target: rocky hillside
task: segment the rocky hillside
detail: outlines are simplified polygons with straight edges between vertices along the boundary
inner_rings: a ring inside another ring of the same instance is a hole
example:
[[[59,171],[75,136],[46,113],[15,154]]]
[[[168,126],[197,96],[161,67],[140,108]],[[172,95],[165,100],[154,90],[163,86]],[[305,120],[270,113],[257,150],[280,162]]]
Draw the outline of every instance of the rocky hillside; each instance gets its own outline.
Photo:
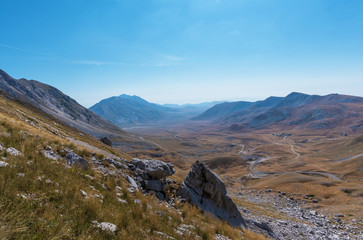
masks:
[[[198,116],[193,118],[192,120],[209,120],[219,118],[233,113],[241,111],[249,107],[254,103],[251,102],[240,101],[238,102],[227,102],[218,104],[210,108]]]
[[[0,69],[0,90],[15,98],[32,105],[60,120],[70,126],[75,127],[85,132],[95,136],[100,137],[107,135],[115,135],[126,136],[127,134],[110,122],[102,118],[86,108],[77,103],[75,100],[53,87],[34,80],[18,79],[13,78]]]
[[[253,102],[240,101],[236,102],[227,102],[218,104],[208,109],[204,112],[198,116],[193,118],[192,120],[215,120],[220,119],[223,117],[231,115],[234,113],[238,113],[242,112],[246,113],[254,111],[260,111],[274,106],[279,103],[282,99],[283,98],[277,97],[270,97],[265,100],[261,101]]]
[[[13,100],[6,94],[0,94],[0,239],[48,239],[52,238],[67,239],[266,239],[262,235],[240,228],[234,228],[212,216],[203,215],[201,211],[181,198],[176,198],[176,191],[181,181],[172,177],[175,171],[171,164],[153,160],[133,159],[126,154],[100,142],[88,135],[66,125],[29,104]]]

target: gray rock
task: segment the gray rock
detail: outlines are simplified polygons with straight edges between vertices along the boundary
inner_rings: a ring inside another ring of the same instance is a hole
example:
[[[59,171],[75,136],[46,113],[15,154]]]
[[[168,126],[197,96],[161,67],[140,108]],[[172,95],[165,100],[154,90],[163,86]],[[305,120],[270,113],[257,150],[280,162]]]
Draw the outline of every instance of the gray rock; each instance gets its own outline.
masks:
[[[173,164],[167,163],[161,161],[155,160],[143,160],[135,158],[130,163],[131,166],[132,164],[134,168],[139,169],[144,172],[152,178],[154,179],[158,179],[165,178],[165,177],[173,175],[175,172]]]
[[[82,190],[80,190],[82,196],[86,198],[88,198],[88,196],[86,192]]]
[[[10,165],[8,163],[1,161],[0,162],[0,167],[4,167]]]
[[[133,178],[128,175],[127,174],[127,179],[129,183],[130,183],[133,188],[138,189],[138,188],[137,184]]]
[[[5,150],[5,146],[1,143],[0,144],[0,151],[4,151]]]
[[[156,196],[159,200],[163,201],[167,200],[166,199],[165,195],[161,192],[156,192]]]
[[[107,162],[114,165],[118,168],[126,168],[126,166],[122,163],[113,159],[105,158],[107,159],[102,159],[101,162]]]
[[[42,154],[47,158],[52,160],[56,160],[55,161],[61,158],[60,156],[50,149],[44,149],[43,151],[42,149]]]
[[[242,226],[246,227],[245,221],[242,217],[236,205],[233,201],[227,194],[225,185],[219,177],[203,163],[197,160],[187,175],[178,192],[179,196],[188,200],[193,203],[201,209],[210,213],[234,226]]]
[[[110,138],[108,137],[104,137],[100,139],[100,141],[107,145],[111,146],[112,148],[112,142]]]
[[[81,169],[85,170],[87,169],[89,164],[88,161],[74,153],[73,151],[69,151],[66,156],[67,162],[68,165],[72,166],[76,166],[81,168]]]
[[[7,149],[7,153],[11,154],[9,155],[18,156],[22,156],[21,152],[16,149],[12,147],[11,147]]]
[[[117,230],[117,226],[114,224],[107,222],[103,222],[99,223],[98,221],[92,221],[92,224],[96,227],[101,229],[101,230],[110,232],[114,234]]]
[[[159,180],[145,180],[145,189],[148,190],[152,190],[158,192],[164,191],[164,187],[162,182]]]

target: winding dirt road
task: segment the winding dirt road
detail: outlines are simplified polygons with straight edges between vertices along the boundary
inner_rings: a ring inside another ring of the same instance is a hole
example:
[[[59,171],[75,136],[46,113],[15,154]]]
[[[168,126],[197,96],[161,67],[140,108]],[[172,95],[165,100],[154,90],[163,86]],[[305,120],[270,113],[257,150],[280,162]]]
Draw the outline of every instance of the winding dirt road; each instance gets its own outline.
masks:
[[[257,178],[259,178],[274,174],[292,173],[296,173],[310,175],[318,175],[330,178],[336,181],[341,181],[341,179],[335,175],[331,173],[324,172],[318,171],[291,171],[271,172],[264,172],[256,170],[255,171],[255,166],[260,163],[269,160],[273,158],[267,155],[265,158],[261,158],[252,162],[249,167],[249,171],[251,172],[251,176]],[[290,145],[290,150],[292,154],[296,155],[295,159],[299,159],[302,155],[295,151],[294,147],[291,143]],[[363,156],[363,152],[362,154],[356,155],[352,157],[343,159],[338,161],[344,161],[356,158]],[[242,155],[246,153],[246,151],[244,151],[244,145],[241,146],[243,146],[240,152],[238,153]],[[273,143],[275,144],[282,145],[286,145],[284,144],[278,143],[274,141]]]

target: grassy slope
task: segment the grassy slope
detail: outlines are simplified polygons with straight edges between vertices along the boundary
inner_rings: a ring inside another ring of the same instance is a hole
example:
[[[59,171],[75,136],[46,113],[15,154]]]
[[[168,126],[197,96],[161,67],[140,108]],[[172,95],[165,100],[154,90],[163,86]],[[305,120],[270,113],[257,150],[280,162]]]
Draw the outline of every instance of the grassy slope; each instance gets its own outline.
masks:
[[[68,148],[72,149],[78,154],[89,160],[92,152],[98,152],[98,156],[104,155],[104,151],[126,159],[131,158],[123,153],[104,145],[86,134],[79,134],[77,130],[65,126],[48,116],[28,106],[8,99],[0,95],[0,142],[7,147],[13,147],[22,152],[23,156],[12,156],[4,151],[0,151],[0,157],[5,157],[9,166],[0,168],[0,239],[164,239],[158,232],[162,232],[177,239],[212,239],[217,232],[233,239],[263,239],[265,238],[252,232],[232,228],[218,220],[204,215],[197,209],[188,205],[177,205],[176,209],[169,207],[150,196],[145,196],[139,192],[132,194],[127,191],[128,184],[123,177],[104,175],[91,168],[85,171],[80,169],[67,167],[64,160],[55,161],[45,158],[39,151],[48,145],[59,154],[65,156],[61,149]],[[116,224],[118,228],[116,235],[101,231],[91,225],[93,220],[110,222]],[[183,237],[175,233],[175,229],[183,223],[192,225],[191,234]],[[70,137],[86,142],[99,149],[89,149],[84,146],[78,146],[66,138]],[[123,204],[117,201],[117,197],[125,199],[128,204]],[[88,199],[81,195],[81,189],[88,194]],[[134,202],[135,198],[141,200],[141,204]],[[123,190],[117,191],[115,186],[120,186]]]

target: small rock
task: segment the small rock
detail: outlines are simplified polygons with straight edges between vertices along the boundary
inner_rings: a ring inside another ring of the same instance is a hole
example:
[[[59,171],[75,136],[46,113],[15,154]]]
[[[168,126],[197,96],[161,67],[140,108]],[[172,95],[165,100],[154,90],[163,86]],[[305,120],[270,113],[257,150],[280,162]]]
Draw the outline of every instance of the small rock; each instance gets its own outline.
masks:
[[[17,173],[17,176],[20,177],[25,177],[25,174],[23,173]]]
[[[41,151],[44,156],[49,159],[57,161],[57,160],[61,158],[60,156],[50,149],[51,150],[47,149],[45,149]],[[49,146],[48,148],[50,148]]]
[[[88,198],[88,196],[86,192],[82,190],[80,190],[82,196],[86,198]]]
[[[157,215],[161,216],[165,216],[165,213],[162,211],[157,211]]]
[[[308,213],[310,213],[310,215],[317,216],[318,214],[316,211],[312,210]]]
[[[231,239],[225,236],[220,234],[216,234],[215,236],[215,240],[231,240]]]
[[[85,175],[85,177],[90,178],[88,179],[94,180],[94,177],[93,177],[89,175]]]
[[[123,199],[117,198],[117,199],[120,203],[127,204],[127,201]]]
[[[96,227],[101,229],[101,230],[110,232],[114,234],[117,230],[117,226],[114,224],[107,222],[103,222],[99,223],[98,221],[92,221],[92,224]]]
[[[7,153],[8,153],[13,156],[22,156],[22,153],[16,149],[12,147],[11,147],[7,149]]]
[[[10,165],[8,163],[1,161],[0,162],[0,167],[4,167]]]
[[[314,202],[312,203],[318,203],[318,200],[316,199],[311,200]]]
[[[168,234],[166,234],[162,232],[154,231],[154,233],[159,235],[162,236],[162,239],[171,239],[173,240],[176,239],[172,237],[167,235]]]
[[[138,189],[138,187],[134,179],[128,175],[127,174],[127,179],[128,181],[134,189]]]

